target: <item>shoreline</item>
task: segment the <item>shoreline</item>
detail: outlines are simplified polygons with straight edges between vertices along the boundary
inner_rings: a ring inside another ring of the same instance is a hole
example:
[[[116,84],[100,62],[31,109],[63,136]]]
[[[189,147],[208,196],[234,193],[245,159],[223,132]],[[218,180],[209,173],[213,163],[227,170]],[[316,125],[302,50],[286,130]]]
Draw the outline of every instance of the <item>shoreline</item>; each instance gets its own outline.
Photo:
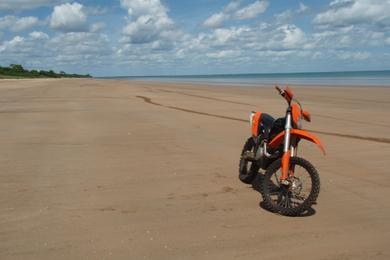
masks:
[[[226,84],[233,85],[249,86],[266,85],[272,85],[276,84],[283,85],[287,84],[292,85],[299,85],[310,86],[314,85],[329,86],[337,86],[341,85],[346,86],[369,86],[373,85],[390,87],[390,70],[383,70],[381,71],[351,71],[329,72],[309,72],[287,73],[254,73],[232,74],[219,74],[197,75],[172,75],[150,76],[129,76],[107,77],[99,77],[97,78],[118,79],[144,81],[171,82],[199,84],[212,84],[217,86]]]
[[[0,82],[3,81],[18,81],[22,80],[25,81],[32,80],[30,81],[49,80],[92,80],[113,81],[134,82],[134,83],[162,85],[187,85],[202,86],[225,87],[235,87],[258,88],[267,88],[276,86],[288,86],[296,88],[344,88],[390,88],[390,84],[381,84],[377,85],[373,84],[326,84],[300,83],[284,84],[258,83],[249,83],[227,82],[199,81],[162,80],[158,79],[134,79],[128,78],[94,77],[92,78],[0,78]]]
[[[219,87],[227,86],[238,87],[272,87],[276,85],[285,86],[286,84],[256,83],[243,83],[227,82],[223,83],[208,81],[185,81],[175,80],[169,81],[171,80],[137,79],[133,79],[111,78],[92,78],[98,80],[112,80],[125,81],[138,82],[142,82],[150,84],[177,84],[200,85],[205,85]],[[372,84],[362,84],[358,85],[348,84],[321,84],[303,83],[301,84],[295,83],[291,84],[287,84],[289,86],[296,87],[338,87],[336,88],[343,87],[349,87],[347,88],[354,87],[372,87],[389,88],[390,84],[382,84],[378,85]]]
[[[137,84],[154,85],[159,86],[157,85],[172,86],[181,86],[179,85],[188,86],[206,87],[225,88],[223,87],[230,88],[247,88],[251,89],[262,88],[273,88],[276,86],[282,87],[286,86],[286,84],[237,84],[229,83],[225,84],[219,83],[218,84],[211,82],[195,82],[161,81],[136,80],[126,79],[114,79],[96,78],[92,78],[96,80],[109,81],[127,82]],[[311,84],[303,85],[305,84],[298,85],[300,84],[287,84],[288,87],[297,88],[331,88],[340,89],[344,88],[348,89],[355,88],[368,88],[370,89],[375,88],[386,89],[390,88],[390,85],[321,85],[317,84],[315,85]]]

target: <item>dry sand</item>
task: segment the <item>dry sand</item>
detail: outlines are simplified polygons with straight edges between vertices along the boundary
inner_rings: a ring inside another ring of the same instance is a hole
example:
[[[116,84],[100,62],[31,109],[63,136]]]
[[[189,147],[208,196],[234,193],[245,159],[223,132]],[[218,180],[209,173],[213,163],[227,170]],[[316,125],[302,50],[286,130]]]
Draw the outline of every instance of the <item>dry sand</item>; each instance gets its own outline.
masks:
[[[313,144],[302,144],[300,155],[310,160],[318,169],[321,177],[321,192],[315,210],[306,216],[293,218],[273,214],[260,207],[261,195],[250,186],[239,182],[237,169],[239,156],[243,144],[250,133],[247,118],[250,110],[257,110],[281,117],[285,112],[285,103],[272,88],[215,87],[184,84],[166,84],[87,79],[83,80],[0,80],[0,259],[389,259],[390,255],[390,163],[390,88],[340,88],[317,87],[293,88],[306,109],[312,112],[312,123],[306,125],[310,130],[315,130],[326,146],[327,154],[325,158]]]

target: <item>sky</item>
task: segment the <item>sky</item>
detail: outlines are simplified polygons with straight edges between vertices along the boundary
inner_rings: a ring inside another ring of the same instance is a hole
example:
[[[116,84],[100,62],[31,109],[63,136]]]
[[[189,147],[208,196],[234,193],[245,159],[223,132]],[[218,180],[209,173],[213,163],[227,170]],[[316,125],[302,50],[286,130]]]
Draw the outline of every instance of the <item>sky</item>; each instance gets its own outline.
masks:
[[[266,73],[326,71],[375,70],[390,70],[390,0],[215,0],[80,0],[76,1],[56,0],[0,0],[0,65],[20,64],[29,69],[50,69],[72,73],[89,73],[95,76],[182,75],[205,74]]]

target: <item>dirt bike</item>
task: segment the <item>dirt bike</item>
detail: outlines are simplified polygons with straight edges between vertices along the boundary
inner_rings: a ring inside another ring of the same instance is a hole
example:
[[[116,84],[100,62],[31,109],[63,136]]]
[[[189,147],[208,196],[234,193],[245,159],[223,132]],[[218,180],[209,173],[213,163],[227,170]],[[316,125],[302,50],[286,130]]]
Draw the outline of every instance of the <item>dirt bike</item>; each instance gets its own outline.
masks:
[[[297,156],[297,150],[299,142],[304,139],[314,143],[325,153],[324,147],[318,138],[314,135],[305,130],[302,130],[302,120],[311,121],[311,116],[309,112],[303,110],[301,104],[294,97],[292,90],[287,87],[283,90],[276,86],[277,91],[287,101],[288,105],[285,117],[275,119],[268,114],[259,112],[252,111],[250,115],[250,124],[252,131],[252,135],[246,142],[241,154],[239,166],[239,179],[246,184],[251,184],[262,168],[265,172],[260,183],[260,191],[262,195],[264,207],[273,212],[283,215],[294,216],[302,214],[310,208],[315,203],[320,191],[320,179],[317,171],[313,165],[308,161]]]

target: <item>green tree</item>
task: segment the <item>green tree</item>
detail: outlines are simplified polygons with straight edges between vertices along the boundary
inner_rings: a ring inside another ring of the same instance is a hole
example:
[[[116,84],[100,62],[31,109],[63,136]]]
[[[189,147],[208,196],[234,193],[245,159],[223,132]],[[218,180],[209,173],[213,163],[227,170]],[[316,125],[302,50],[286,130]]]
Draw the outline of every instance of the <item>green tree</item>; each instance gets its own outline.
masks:
[[[10,67],[13,72],[25,72],[25,70],[22,65],[16,64],[11,64]]]

